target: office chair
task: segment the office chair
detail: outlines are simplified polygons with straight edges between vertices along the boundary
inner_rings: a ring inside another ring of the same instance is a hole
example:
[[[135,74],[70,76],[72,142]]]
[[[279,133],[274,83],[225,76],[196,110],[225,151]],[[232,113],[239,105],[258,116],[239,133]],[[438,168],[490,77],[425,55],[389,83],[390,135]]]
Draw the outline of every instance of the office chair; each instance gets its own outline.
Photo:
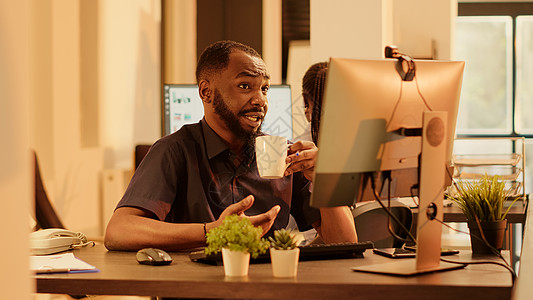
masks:
[[[388,231],[388,216],[386,212],[377,201],[369,201],[358,204],[352,211],[359,241],[373,241],[375,248],[398,248],[402,247],[408,235],[392,218],[390,222],[394,233],[404,240],[398,240]],[[406,205],[398,201],[392,200],[390,203],[390,209],[395,216],[402,222],[407,229],[411,230],[413,222],[413,214],[410,208]],[[382,200],[386,207],[388,204],[388,200]]]
[[[40,229],[53,228],[65,228],[63,224],[56,213],[47,195],[42,179],[39,166],[37,155],[35,151],[33,151],[34,160],[35,192],[35,215],[36,225],[34,230]]]

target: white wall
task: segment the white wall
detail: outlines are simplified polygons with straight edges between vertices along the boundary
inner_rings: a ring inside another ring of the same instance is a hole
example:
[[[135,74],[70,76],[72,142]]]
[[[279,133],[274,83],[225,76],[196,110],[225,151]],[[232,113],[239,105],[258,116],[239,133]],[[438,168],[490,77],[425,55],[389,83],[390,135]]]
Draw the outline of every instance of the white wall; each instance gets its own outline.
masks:
[[[160,40],[161,12],[160,1],[152,0],[114,0],[112,1],[99,1],[99,44],[98,53],[100,57],[99,64],[99,82],[100,90],[99,101],[101,105],[102,124],[101,133],[102,138],[101,143],[111,154],[111,160],[106,162],[106,167],[117,168],[130,168],[132,164],[133,146],[139,143],[153,143],[160,135]]]
[[[38,151],[45,186],[49,196],[66,227],[73,230],[81,231],[90,236],[101,236],[103,229],[101,220],[102,172],[108,169],[131,169],[133,165],[133,152],[135,144],[154,142],[160,135],[160,35],[161,6],[158,0],[39,0],[33,2],[32,15],[31,55],[32,81],[35,85],[31,95],[31,145]]]
[[[415,0],[394,0],[394,44],[398,46],[399,50],[416,58],[453,59],[453,44],[454,38],[453,34],[455,27],[455,19],[457,15],[457,0],[435,0],[431,1]]]
[[[374,59],[382,58],[384,46],[392,42],[392,0],[341,0],[333,1],[311,0],[310,4],[311,14],[311,55],[312,63],[326,61],[331,57]]]
[[[319,0],[311,0],[311,41],[312,63],[327,59],[333,56],[351,58],[374,59],[383,58],[384,46],[389,45],[396,45],[402,53],[421,58],[450,59],[453,55],[453,35],[455,20],[457,13],[457,0],[382,0],[376,1],[354,0],[323,1]]]
[[[29,145],[29,92],[30,87],[29,76],[29,54],[28,50],[30,14],[30,1],[18,1],[0,0],[0,57],[0,140],[3,144],[0,148],[0,196],[2,200],[2,209],[3,213],[0,219],[0,239],[2,243],[0,250],[0,290],[2,299],[30,299],[30,295],[34,288],[33,283],[30,278],[29,265],[28,235],[30,231],[28,214],[30,207],[32,181]]]
[[[304,103],[302,93],[302,80],[304,75],[308,68],[312,65],[310,41],[297,40],[299,41],[291,41],[289,46],[288,65],[286,82],[291,86],[293,127],[293,137],[296,137],[302,134],[308,125],[308,122],[305,116],[304,107]]]
[[[196,22],[197,18],[196,11],[196,0],[182,0],[178,1],[172,0],[163,0],[164,11],[161,11],[164,15],[162,27],[164,36],[163,63],[163,83],[192,84],[196,83],[195,71],[197,59],[196,56],[197,44],[196,33]]]
[[[269,0],[267,1],[263,1],[263,25],[262,23],[263,31],[262,33],[263,37],[262,43],[263,47],[262,52],[262,56],[267,66],[271,76],[271,84],[280,84],[282,81],[282,64],[281,60],[282,52],[282,0]]]

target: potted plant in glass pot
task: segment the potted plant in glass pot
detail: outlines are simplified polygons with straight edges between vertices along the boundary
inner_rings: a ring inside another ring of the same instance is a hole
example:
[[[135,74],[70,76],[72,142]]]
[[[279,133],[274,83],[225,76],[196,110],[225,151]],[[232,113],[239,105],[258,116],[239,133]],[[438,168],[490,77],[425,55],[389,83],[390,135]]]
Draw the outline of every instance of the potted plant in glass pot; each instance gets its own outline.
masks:
[[[515,203],[516,199],[510,204],[508,208],[504,211],[504,202],[509,198],[509,192],[505,187],[505,182],[499,180],[499,176],[492,176],[484,175],[481,179],[472,182],[466,181],[461,181],[456,184],[456,194],[446,196],[460,207],[468,220],[472,250],[473,254],[496,254],[495,251],[501,251],[503,244],[503,240],[507,223],[506,216],[510,208]],[[485,241],[492,246],[492,248],[486,245]]]
[[[274,231],[274,238],[270,237],[269,238],[271,246],[270,251],[270,255],[272,264],[273,274],[274,277],[295,277],[297,274],[297,270],[300,250],[297,246],[294,232],[291,230],[282,229]]]
[[[247,276],[249,267],[250,256],[255,258],[260,254],[265,253],[269,246],[268,241],[262,238],[262,228],[253,226],[249,219],[240,217],[236,215],[230,215],[224,219],[222,225],[212,229],[206,235],[206,240],[207,246],[205,249],[206,254],[217,253],[222,250],[223,263],[226,276]]]

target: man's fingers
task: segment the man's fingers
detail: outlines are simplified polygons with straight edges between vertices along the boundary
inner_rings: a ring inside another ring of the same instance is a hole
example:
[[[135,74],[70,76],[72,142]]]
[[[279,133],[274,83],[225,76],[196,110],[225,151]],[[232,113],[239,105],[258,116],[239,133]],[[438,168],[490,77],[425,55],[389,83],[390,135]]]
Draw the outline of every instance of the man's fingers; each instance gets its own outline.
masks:
[[[268,211],[262,214],[254,216],[250,216],[249,218],[253,225],[256,226],[261,226],[263,229],[263,234],[265,234],[270,229],[280,210],[280,206],[276,205]]]
[[[307,149],[312,149],[316,147],[316,146],[313,142],[307,141],[299,141],[295,143],[290,145],[288,150],[290,154]]]
[[[228,215],[235,214],[241,214],[252,206],[254,201],[254,198],[251,194],[240,201],[236,203],[231,205],[226,208],[225,212],[228,212]]]
[[[291,166],[285,170],[284,176],[287,176],[294,173],[302,171],[308,171],[306,170],[313,171],[314,167],[314,163],[312,162],[300,162],[292,164],[291,165]]]
[[[269,222],[277,217],[278,214],[280,209],[279,205],[273,206],[270,210],[265,213],[259,215],[251,216],[249,217],[251,222],[257,225],[261,225],[262,223]]]
[[[268,211],[267,213],[272,221],[273,220],[277,217],[277,216],[281,208],[279,205],[277,205],[275,206]]]
[[[284,176],[288,176],[294,173],[299,172],[310,173],[306,175],[306,179],[312,177],[312,173],[316,162],[316,157],[318,152],[318,148],[312,142],[308,142],[308,144],[297,144],[300,142],[290,145],[295,147],[290,150],[294,152],[287,157],[286,162],[292,164],[285,170]]]
[[[289,155],[287,156],[286,163],[295,163],[300,161],[313,160],[315,159],[318,151],[318,148],[311,142],[305,147],[299,147],[292,145],[290,146],[294,148],[289,149]]]

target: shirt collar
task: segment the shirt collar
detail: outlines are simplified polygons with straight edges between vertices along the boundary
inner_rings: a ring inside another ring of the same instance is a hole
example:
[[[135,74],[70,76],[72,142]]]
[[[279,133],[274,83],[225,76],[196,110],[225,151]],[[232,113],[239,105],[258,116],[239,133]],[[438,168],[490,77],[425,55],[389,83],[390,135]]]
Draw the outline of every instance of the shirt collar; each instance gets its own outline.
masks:
[[[208,124],[205,120],[205,118],[202,118],[201,122],[207,153],[209,160],[216,156],[225,151],[229,151],[231,153],[229,148],[218,135]],[[255,157],[255,148],[252,146],[245,146],[245,157],[247,158],[245,162],[248,166]]]
[[[229,150],[229,148],[207,123],[203,117],[201,122],[208,158],[210,159],[227,150]]]

